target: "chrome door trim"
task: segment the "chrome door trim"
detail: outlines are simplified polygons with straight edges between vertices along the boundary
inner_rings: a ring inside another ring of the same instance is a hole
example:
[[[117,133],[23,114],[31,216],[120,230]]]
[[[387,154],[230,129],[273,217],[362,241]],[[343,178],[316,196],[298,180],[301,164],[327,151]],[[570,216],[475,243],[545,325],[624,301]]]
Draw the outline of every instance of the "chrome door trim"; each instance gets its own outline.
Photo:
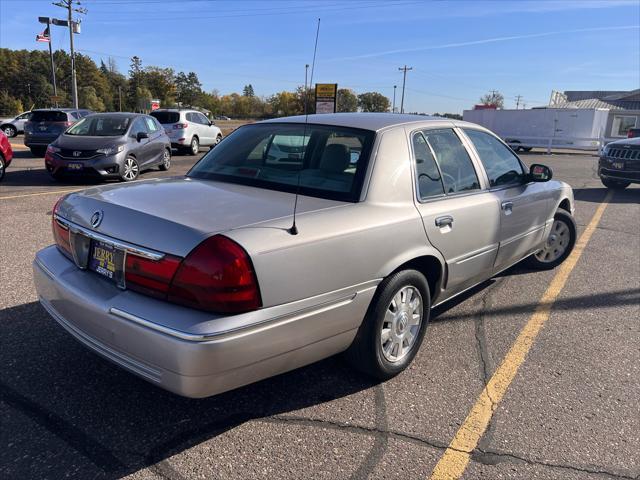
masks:
[[[111,245],[128,253],[133,254],[156,261],[165,257],[164,253],[142,247],[101,234],[81,226],[75,223],[65,219],[54,213],[54,219],[60,223],[60,224],[69,228],[72,233],[77,234],[79,233],[91,239],[103,242]]]

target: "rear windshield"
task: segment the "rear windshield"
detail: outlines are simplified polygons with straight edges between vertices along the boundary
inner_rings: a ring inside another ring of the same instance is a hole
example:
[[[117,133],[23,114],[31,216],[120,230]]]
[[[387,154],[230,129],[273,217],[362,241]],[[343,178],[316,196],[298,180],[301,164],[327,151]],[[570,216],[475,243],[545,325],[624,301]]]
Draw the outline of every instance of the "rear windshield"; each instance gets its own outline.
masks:
[[[375,132],[349,128],[319,125],[269,123],[249,125],[237,130],[202,158],[188,173],[189,177],[245,184],[275,190],[294,192],[299,188],[300,194],[353,202],[358,201]]]
[[[150,115],[157,119],[161,124],[171,124],[179,122],[180,118],[179,112],[168,112],[162,111],[164,112],[151,112]]]
[[[30,114],[29,120],[33,122],[67,122],[67,113],[60,111],[35,111]]]
[[[130,117],[116,116],[101,116],[95,116],[85,117],[65,132],[65,135],[82,136],[120,136],[125,134],[128,128],[130,121]]]

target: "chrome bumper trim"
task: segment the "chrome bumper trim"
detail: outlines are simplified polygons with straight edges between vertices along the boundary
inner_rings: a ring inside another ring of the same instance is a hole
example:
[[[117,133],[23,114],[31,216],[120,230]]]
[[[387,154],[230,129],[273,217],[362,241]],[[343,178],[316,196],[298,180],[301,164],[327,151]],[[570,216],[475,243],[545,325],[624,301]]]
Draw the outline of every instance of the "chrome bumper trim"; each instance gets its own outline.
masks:
[[[213,333],[194,334],[166,327],[120,309],[113,307],[109,308],[109,313],[120,318],[130,321],[139,325],[182,340],[193,342],[205,342],[244,334],[248,330],[264,327],[271,326],[275,324],[286,323],[314,315],[346,305],[352,302],[356,298],[357,293],[354,294],[296,311],[260,321],[255,322],[239,327]]]
[[[140,256],[153,260],[159,260],[164,258],[165,254],[161,252],[156,251],[142,247],[101,234],[81,226],[75,223],[65,219],[54,213],[54,219],[71,230],[74,233],[79,233],[89,238],[109,244],[128,253],[134,254]]]

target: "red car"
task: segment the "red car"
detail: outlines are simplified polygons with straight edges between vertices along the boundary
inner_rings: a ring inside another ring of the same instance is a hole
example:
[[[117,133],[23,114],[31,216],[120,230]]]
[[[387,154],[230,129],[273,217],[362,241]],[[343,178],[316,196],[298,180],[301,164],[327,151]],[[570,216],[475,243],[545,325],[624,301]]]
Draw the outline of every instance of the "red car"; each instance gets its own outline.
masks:
[[[10,144],[6,135],[2,132],[0,132],[0,181],[4,178],[5,170],[11,162],[13,157],[13,153],[12,148]]]

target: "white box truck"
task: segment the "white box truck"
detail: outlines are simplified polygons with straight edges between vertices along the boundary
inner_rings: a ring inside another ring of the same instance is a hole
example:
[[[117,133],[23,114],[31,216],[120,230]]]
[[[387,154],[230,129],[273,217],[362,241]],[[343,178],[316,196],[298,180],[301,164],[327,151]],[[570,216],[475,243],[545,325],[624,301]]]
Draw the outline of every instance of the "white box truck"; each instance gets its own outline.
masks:
[[[534,147],[540,147],[550,149],[565,149],[598,150],[603,142],[609,109],[583,109],[542,108],[525,110],[496,110],[492,109],[464,110],[463,119],[483,126],[491,130],[499,136],[515,150],[529,151]]]

